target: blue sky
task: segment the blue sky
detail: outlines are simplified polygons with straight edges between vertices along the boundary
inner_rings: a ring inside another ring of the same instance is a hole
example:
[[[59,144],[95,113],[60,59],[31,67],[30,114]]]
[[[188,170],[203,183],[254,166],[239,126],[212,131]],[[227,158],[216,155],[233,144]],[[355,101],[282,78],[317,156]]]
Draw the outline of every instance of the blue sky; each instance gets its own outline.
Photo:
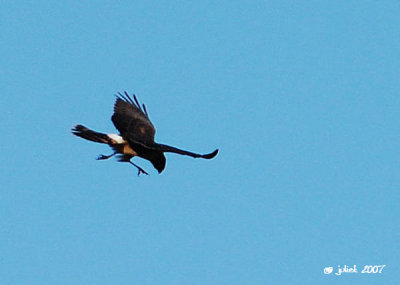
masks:
[[[394,1],[190,1],[3,1],[0,13],[0,69],[2,154],[0,178],[0,284],[332,284],[398,284],[400,245],[399,212],[400,160],[400,82],[400,3]],[[78,122],[99,131],[116,132],[110,120],[116,91],[134,92],[145,105],[157,130],[156,141],[198,152],[208,152],[218,147],[221,151],[215,159],[208,161],[168,154],[166,170],[159,176],[147,161],[135,158],[135,162],[150,172],[149,176],[137,177],[135,167],[114,161],[95,161],[96,155],[111,153],[107,146],[85,141],[71,135],[70,128]],[[336,268],[357,265],[359,274],[325,275],[323,269],[329,266]],[[360,274],[364,265],[386,265],[381,274]]]

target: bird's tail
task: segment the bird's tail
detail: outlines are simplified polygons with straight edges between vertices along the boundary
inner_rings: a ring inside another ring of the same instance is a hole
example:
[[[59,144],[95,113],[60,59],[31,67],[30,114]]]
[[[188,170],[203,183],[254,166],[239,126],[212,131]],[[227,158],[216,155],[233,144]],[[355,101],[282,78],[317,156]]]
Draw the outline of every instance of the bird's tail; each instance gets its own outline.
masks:
[[[110,137],[106,134],[96,132],[87,128],[82,125],[77,125],[72,129],[72,133],[75,135],[90,141],[101,143],[110,144]]]

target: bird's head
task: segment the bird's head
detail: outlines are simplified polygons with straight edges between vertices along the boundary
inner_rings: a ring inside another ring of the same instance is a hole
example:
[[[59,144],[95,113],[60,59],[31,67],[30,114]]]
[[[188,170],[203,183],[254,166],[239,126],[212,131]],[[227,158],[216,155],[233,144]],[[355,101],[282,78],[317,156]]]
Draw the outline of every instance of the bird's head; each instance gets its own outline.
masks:
[[[153,163],[154,169],[155,167],[160,174],[165,168],[166,163],[166,159],[163,153],[161,151],[155,158],[151,160],[152,165]]]

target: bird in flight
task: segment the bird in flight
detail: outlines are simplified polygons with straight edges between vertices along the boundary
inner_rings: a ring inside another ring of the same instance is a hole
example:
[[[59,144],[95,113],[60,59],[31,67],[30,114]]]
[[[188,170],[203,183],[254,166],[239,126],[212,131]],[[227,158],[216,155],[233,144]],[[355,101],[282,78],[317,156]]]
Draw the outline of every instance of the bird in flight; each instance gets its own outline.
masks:
[[[115,151],[109,155],[99,155],[96,160],[103,160],[108,159],[115,155],[118,157],[118,161],[130,163],[138,169],[138,176],[142,173],[148,175],[148,173],[139,166],[131,161],[133,157],[137,156],[150,161],[156,170],[160,173],[164,170],[166,163],[164,152],[170,152],[178,154],[190,156],[194,158],[199,158],[210,159],[215,157],[218,153],[218,149],[208,154],[199,154],[162,144],[154,142],[155,128],[149,118],[145,104],[140,105],[138,100],[134,94],[132,99],[126,91],[124,94],[118,93],[114,107],[114,113],[111,119],[116,128],[120,134],[110,134],[100,133],[89,129],[82,125],[76,125],[72,130],[73,134],[90,141],[107,144]]]

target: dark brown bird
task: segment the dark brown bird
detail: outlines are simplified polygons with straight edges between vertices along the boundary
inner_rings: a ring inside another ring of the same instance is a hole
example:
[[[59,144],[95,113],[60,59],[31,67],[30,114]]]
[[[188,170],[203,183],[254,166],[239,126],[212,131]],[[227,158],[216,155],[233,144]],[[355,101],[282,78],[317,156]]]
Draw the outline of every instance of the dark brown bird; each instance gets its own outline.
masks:
[[[108,144],[114,151],[111,155],[99,155],[97,160],[104,160],[118,154],[118,160],[121,162],[128,162],[133,165],[138,169],[138,176],[141,173],[148,175],[146,171],[131,161],[135,155],[150,161],[160,174],[164,169],[167,162],[163,152],[170,152],[190,156],[196,158],[201,158],[210,159],[215,157],[218,153],[218,149],[208,154],[199,154],[183,150],[163,144],[159,144],[154,141],[155,129],[149,118],[146,108],[144,104],[140,105],[135,95],[131,98],[126,91],[124,94],[118,93],[114,108],[114,113],[111,119],[120,134],[106,134],[97,132],[89,129],[81,125],[76,125],[72,130],[73,134],[88,140],[95,142]]]

